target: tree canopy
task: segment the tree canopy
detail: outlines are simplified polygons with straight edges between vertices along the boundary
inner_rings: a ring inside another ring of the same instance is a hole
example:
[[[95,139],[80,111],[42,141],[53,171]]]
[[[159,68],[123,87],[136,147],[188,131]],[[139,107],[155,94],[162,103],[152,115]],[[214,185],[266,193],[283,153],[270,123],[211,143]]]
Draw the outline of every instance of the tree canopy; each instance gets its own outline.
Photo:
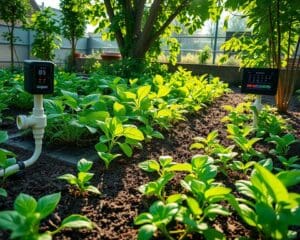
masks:
[[[41,59],[46,60],[53,60],[55,56],[54,50],[59,48],[59,43],[61,42],[60,33],[59,23],[57,19],[55,14],[51,8],[46,8],[32,15],[31,22],[31,26],[36,32],[32,48],[33,55]]]
[[[64,37],[70,41],[72,49],[71,52],[71,64],[74,66],[75,61],[74,61],[77,42],[80,37],[84,36],[85,31],[87,23],[87,8],[89,1],[87,0],[61,0],[60,2],[60,6],[62,13],[61,25],[62,29],[62,33]]]
[[[123,58],[134,58],[141,59],[145,58],[147,52],[157,50],[161,43],[161,37],[165,34],[169,35],[173,32],[170,30],[180,31],[180,29],[172,24],[175,20],[185,26],[192,32],[201,27],[204,22],[211,15],[217,15],[216,0],[184,0],[180,1],[174,0],[152,0],[148,1],[144,0],[97,0],[94,6],[94,12],[93,21],[99,23],[99,29],[108,28],[106,35],[111,38],[115,38],[117,42]]]
[[[0,19],[4,21],[5,22],[7,26],[8,32],[4,33],[2,37],[6,38],[10,45],[11,59],[11,64],[12,70],[14,67],[14,42],[16,41],[16,37],[14,35],[15,26],[19,23],[24,25],[27,21],[27,17],[29,13],[31,6],[29,2],[29,0],[0,0]]]

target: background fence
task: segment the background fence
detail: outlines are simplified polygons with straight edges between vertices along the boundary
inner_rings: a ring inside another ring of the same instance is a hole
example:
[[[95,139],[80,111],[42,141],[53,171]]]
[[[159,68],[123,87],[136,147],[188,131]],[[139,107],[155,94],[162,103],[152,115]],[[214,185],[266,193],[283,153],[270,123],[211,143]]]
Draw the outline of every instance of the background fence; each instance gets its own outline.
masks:
[[[178,55],[178,61],[180,59],[188,54],[197,55],[200,50],[207,46],[214,50],[214,44],[216,39],[216,50],[211,52],[214,54],[223,53],[219,50],[222,43],[226,40],[226,36],[222,35],[215,39],[215,36],[203,35],[196,35],[192,36],[188,35],[180,35],[176,37],[181,46],[181,52],[179,57]],[[90,34],[88,37],[84,37],[79,40],[77,46],[77,52],[88,55],[101,51],[102,52],[119,52],[116,42],[106,41],[101,40],[100,36],[95,34]],[[34,58],[31,54],[32,44],[34,40],[34,32],[31,30],[26,30],[20,27],[16,27],[15,32],[16,39],[15,46],[15,63],[21,65],[25,59],[30,59]],[[0,67],[7,66],[10,64],[10,50],[8,41],[2,36],[4,32],[8,32],[6,25],[0,24]],[[71,51],[71,43],[66,39],[62,38],[62,43],[60,49],[55,50],[55,62],[59,65],[65,65],[67,57]],[[165,54],[168,55],[168,49],[164,47]]]

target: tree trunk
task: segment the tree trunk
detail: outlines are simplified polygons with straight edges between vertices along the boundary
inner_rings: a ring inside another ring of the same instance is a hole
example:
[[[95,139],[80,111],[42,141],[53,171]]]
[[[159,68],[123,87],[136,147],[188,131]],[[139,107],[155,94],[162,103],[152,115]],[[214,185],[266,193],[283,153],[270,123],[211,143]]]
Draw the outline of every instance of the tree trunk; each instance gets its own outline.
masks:
[[[14,48],[14,26],[13,24],[9,33],[10,50],[11,58],[11,70],[13,73],[14,69],[14,50],[13,52]]]

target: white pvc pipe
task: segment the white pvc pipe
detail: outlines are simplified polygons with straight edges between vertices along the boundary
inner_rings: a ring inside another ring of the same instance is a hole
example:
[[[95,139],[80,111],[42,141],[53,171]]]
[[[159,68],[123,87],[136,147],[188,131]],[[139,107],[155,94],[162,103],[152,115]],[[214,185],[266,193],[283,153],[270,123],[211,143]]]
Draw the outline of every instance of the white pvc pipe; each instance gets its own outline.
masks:
[[[43,95],[34,95],[34,104],[33,113],[32,115],[28,117],[23,115],[18,116],[17,119],[17,125],[19,129],[25,129],[29,127],[31,127],[33,132],[33,136],[35,140],[35,149],[33,155],[27,160],[23,161],[19,161],[18,163],[11,166],[5,169],[6,170],[2,169],[0,171],[0,176],[8,176],[15,173],[24,168],[30,166],[37,161],[42,151],[42,141],[44,133],[44,130],[46,126],[46,117],[44,113],[43,104]]]
[[[252,107],[253,105],[256,109],[256,111],[253,111],[253,127],[256,128],[257,128],[258,122],[258,115],[262,109],[263,106],[261,102],[262,100],[262,96],[260,95],[256,95],[256,99],[253,104]]]

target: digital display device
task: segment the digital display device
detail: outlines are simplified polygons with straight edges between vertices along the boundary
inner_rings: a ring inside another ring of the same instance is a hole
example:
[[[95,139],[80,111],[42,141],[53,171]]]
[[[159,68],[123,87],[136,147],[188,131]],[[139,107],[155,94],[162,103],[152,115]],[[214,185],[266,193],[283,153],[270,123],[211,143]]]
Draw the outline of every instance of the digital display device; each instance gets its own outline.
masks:
[[[241,92],[244,93],[249,93],[261,95],[275,95],[277,91],[278,79],[278,69],[266,68],[244,68],[243,70],[242,79],[242,83]]]
[[[24,60],[24,87],[26,91],[32,94],[48,94],[53,93],[54,83],[54,63],[49,61]]]

